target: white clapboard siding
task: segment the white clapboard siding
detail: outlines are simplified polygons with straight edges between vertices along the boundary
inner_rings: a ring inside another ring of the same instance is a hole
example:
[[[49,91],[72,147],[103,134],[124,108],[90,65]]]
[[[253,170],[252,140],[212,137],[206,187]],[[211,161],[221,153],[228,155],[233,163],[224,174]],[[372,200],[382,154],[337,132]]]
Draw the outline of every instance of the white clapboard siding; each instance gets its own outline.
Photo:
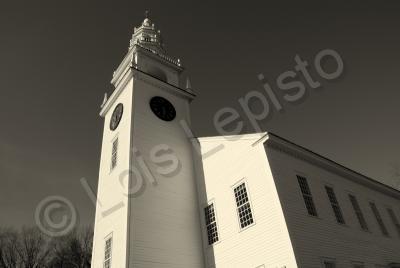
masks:
[[[130,151],[131,120],[130,115],[132,111],[132,97],[133,81],[131,77],[124,87],[116,100],[105,116],[104,120],[103,141],[101,155],[97,197],[96,215],[95,222],[93,247],[92,262],[92,268],[103,267],[105,242],[107,236],[112,234],[113,238],[111,267],[125,267],[127,238],[126,233],[127,228],[128,200],[124,194],[119,179],[120,174],[125,170],[129,169]],[[118,103],[122,103],[124,107],[123,116],[119,125],[115,131],[111,131],[109,127],[110,123],[110,119],[115,107]],[[111,164],[112,146],[113,140],[118,136],[118,142],[117,165],[111,172]],[[106,216],[101,215],[106,212]]]
[[[278,142],[281,146],[269,146],[267,141],[266,150],[280,198],[290,235],[294,248],[299,267],[316,268],[321,266],[321,258],[331,258],[335,260],[338,267],[351,267],[351,261],[363,262],[368,267],[373,267],[377,264],[384,265],[391,263],[400,263],[400,238],[387,212],[387,207],[392,207],[400,219],[400,193],[394,190],[369,180],[316,155],[282,141]],[[313,196],[314,202],[318,213],[318,217],[309,216],[307,212],[297,180],[296,175],[306,177]],[[337,224],[335,217],[325,190],[326,185],[333,187],[345,220],[345,224]],[[368,232],[362,230],[351,205],[348,194],[353,194],[357,199],[369,227]],[[370,200],[375,202],[390,235],[389,237],[383,236],[369,205]]]
[[[197,168],[199,183],[200,199],[202,219],[202,226],[207,263],[207,267],[222,267],[253,268],[263,265],[267,267],[297,267],[279,200],[262,142],[253,146],[252,144],[261,138],[264,134],[255,134],[233,137],[237,140],[230,141],[223,137],[199,138],[202,152],[207,152],[219,145],[224,145],[223,149],[202,160],[202,167],[197,164]],[[248,193],[250,197],[255,224],[240,231],[234,195],[232,187],[243,179],[246,183]],[[208,245],[203,209],[211,199],[214,203],[217,216],[217,221],[220,241],[212,246]]]

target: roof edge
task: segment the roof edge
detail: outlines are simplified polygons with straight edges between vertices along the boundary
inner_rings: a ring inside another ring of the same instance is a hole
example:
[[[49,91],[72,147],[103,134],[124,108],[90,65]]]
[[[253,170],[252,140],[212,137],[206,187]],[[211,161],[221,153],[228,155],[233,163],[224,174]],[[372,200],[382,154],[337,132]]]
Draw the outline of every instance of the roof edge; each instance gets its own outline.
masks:
[[[242,139],[249,140],[258,140],[262,138],[267,135],[267,132],[261,132],[259,133],[253,133],[234,135],[216,136],[196,137],[192,137],[191,139],[208,142],[209,141],[220,141],[222,140],[231,141],[244,140]]]
[[[265,145],[269,146],[274,149],[278,149],[295,157],[317,165],[327,170],[335,173],[362,184],[368,187],[372,187],[377,190],[389,195],[395,198],[400,200],[400,190],[378,181],[377,180],[362,174],[347,167],[332,160],[313,151],[292,142],[273,133],[268,132],[268,138],[264,142]]]

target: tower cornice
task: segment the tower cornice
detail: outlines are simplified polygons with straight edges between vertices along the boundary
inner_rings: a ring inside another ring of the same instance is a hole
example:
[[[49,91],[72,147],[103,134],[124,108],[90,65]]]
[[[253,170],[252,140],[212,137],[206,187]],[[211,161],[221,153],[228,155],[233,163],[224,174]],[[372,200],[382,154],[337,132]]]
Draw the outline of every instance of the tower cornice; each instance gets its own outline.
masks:
[[[116,89],[120,80],[122,74],[126,72],[127,68],[137,65],[138,58],[141,53],[153,59],[160,61],[165,65],[180,73],[184,71],[184,67],[181,66],[180,60],[174,60],[173,58],[160,54],[157,52],[143,46],[136,44],[129,50],[116,70],[114,71],[112,80],[111,81],[111,85],[112,83]]]
[[[340,176],[356,183],[372,189],[374,189],[398,200],[400,200],[400,191],[392,187],[382,183],[375,179],[366,176],[348,168],[331,160],[312,151],[291,142],[272,133],[268,133],[266,138],[264,142],[265,146],[287,154],[293,157],[319,167],[329,172],[334,173]]]
[[[152,85],[156,87],[167,91],[173,94],[187,99],[191,102],[196,96],[195,94],[179,87],[168,83],[157,78],[149,74],[138,69],[134,65],[130,65],[122,74],[121,72],[117,86],[112,94],[107,101],[103,106],[100,112],[100,116],[104,117],[115,101],[121,93],[131,78],[143,81]]]
[[[166,55],[160,34],[156,29],[153,23],[148,17],[148,13],[146,13],[146,17],[140,27],[136,28],[131,40],[128,51],[114,72],[111,82],[115,89],[109,98],[105,98],[101,106],[100,116],[104,117],[107,112],[123,90],[131,78],[142,80],[156,87],[161,88],[171,93],[187,99],[190,101],[196,96],[192,91],[190,81],[187,81],[186,90],[179,87],[181,84],[180,76],[184,70],[179,59],[175,59]],[[166,73],[168,73],[168,80]]]

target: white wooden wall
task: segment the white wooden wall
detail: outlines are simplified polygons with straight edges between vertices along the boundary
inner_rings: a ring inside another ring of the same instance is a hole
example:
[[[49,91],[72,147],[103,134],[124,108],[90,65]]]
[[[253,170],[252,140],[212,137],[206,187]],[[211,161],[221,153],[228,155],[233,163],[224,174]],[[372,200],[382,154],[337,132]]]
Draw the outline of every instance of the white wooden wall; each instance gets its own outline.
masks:
[[[266,149],[283,209],[290,235],[294,248],[299,267],[314,268],[321,267],[321,258],[335,258],[338,267],[351,267],[351,261],[365,262],[365,267],[375,267],[375,265],[386,265],[391,262],[400,263],[400,238],[387,212],[386,208],[391,206],[400,220],[400,200],[391,197],[370,187],[364,186],[345,177],[329,171],[319,166],[288,154],[268,147]],[[296,175],[300,175],[307,178],[319,217],[308,216],[297,180]],[[337,223],[325,190],[325,185],[332,186],[342,210],[346,224],[342,225]],[[348,196],[349,192],[357,198],[370,230],[366,232],[361,229]],[[383,236],[369,205],[369,201],[374,201],[389,232],[390,237]]]
[[[136,197],[131,199],[130,208],[129,267],[142,268],[158,267],[163,268],[204,268],[200,223],[197,199],[196,183],[193,164],[191,143],[180,125],[180,120],[185,120],[188,124],[189,120],[188,100],[171,93],[162,88],[164,83],[145,75],[141,75],[146,81],[138,79],[134,82],[133,143],[148,166],[156,181],[155,185],[145,176],[146,185],[144,190]],[[158,165],[152,162],[150,155],[151,150],[156,146],[161,144],[168,145],[180,161],[180,166],[172,176],[163,176],[157,172]],[[175,106],[177,117],[171,122],[162,121],[154,115],[149,106],[149,102],[152,96],[161,96],[166,98]]]
[[[199,185],[202,222],[202,228],[207,262],[206,267],[231,268],[255,268],[261,266],[279,268],[285,267],[292,268],[297,267],[278,196],[262,142],[253,147],[252,144],[260,138],[262,134],[239,136],[237,141],[228,141],[222,137],[208,138],[199,138],[202,154],[221,144],[225,147],[217,153],[203,160],[201,169],[198,158],[197,167]],[[248,193],[250,197],[255,224],[245,230],[240,230],[232,186],[243,180],[246,180]],[[220,241],[212,246],[208,246],[204,216],[204,208],[211,199],[215,204]]]
[[[130,79],[115,102],[109,110],[104,119],[103,142],[101,156],[97,196],[98,202],[96,207],[96,211],[92,265],[93,268],[103,267],[104,256],[105,238],[111,233],[113,237],[112,256],[112,267],[125,267],[126,259],[126,250],[127,240],[126,231],[127,229],[128,201],[127,197],[123,194],[123,188],[119,182],[119,177],[122,172],[129,169],[130,155],[130,138],[131,128],[132,96],[133,80]],[[123,115],[120,123],[118,127],[115,131],[111,131],[109,127],[110,119],[115,107],[118,103],[122,103],[124,107]],[[112,172],[110,171],[111,163],[112,142],[117,136],[119,141],[117,166]],[[105,217],[101,213],[106,213]],[[123,203],[123,206],[118,205]]]

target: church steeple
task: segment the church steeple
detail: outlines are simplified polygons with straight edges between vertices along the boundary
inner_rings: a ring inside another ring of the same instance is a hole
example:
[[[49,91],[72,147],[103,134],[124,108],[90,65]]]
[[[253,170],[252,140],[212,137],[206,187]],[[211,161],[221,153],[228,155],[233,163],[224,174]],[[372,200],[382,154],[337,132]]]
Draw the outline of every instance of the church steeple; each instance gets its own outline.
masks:
[[[111,83],[112,83],[116,89],[129,68],[132,68],[172,85],[178,87],[182,87],[182,90],[190,94],[195,95],[190,89],[183,89],[184,85],[183,74],[184,69],[180,60],[167,55],[161,35],[160,30],[157,29],[155,25],[149,17],[149,13],[147,11],[144,19],[139,27],[135,27],[130,41],[130,45],[127,53],[118,67],[114,72]]]
[[[147,14],[140,26],[135,28],[129,49],[115,71],[111,83],[116,87],[109,97],[105,96],[100,113],[104,120],[103,137],[102,141],[97,196],[101,202],[96,202],[96,219],[93,244],[92,268],[104,267],[121,268],[136,267],[139,262],[141,268],[152,268],[156,262],[158,267],[178,267],[205,268],[200,215],[197,200],[197,182],[191,141],[182,129],[182,122],[190,129],[190,102],[195,98],[190,81],[185,82],[186,75],[180,61],[166,55],[160,33]]]
[[[130,41],[130,48],[137,44],[149,49],[157,52],[163,54],[165,54],[164,44],[162,39],[160,30],[156,29],[155,25],[149,17],[149,13],[150,12],[146,11],[145,18],[140,26],[134,28],[134,32]]]

